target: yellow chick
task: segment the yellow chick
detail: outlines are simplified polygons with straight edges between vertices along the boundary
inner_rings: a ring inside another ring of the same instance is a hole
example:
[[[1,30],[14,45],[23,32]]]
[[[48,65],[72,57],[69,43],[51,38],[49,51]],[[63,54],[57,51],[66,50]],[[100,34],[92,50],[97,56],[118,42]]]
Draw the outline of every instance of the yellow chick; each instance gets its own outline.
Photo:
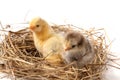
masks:
[[[56,34],[46,21],[41,18],[37,17],[33,19],[32,20],[30,23],[30,27],[29,27],[33,34],[34,43],[37,50],[42,53],[44,58],[49,62],[54,63],[58,63],[62,61],[61,57],[61,53],[64,51],[63,44],[63,39],[61,35]]]
[[[81,68],[92,61],[94,57],[94,51],[93,47],[88,39],[85,38],[81,33],[77,32],[69,32],[65,37],[65,53],[62,54],[62,56],[64,59],[68,64],[72,62],[74,62],[73,66],[76,67]]]

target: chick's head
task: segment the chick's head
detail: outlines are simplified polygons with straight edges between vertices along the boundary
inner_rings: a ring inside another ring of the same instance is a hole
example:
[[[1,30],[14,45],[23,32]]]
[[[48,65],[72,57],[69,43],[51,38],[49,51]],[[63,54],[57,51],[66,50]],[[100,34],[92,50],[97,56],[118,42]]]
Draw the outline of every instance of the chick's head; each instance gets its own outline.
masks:
[[[32,32],[36,32],[39,33],[46,30],[48,26],[48,23],[44,20],[41,18],[37,17],[33,19],[32,20],[30,23],[30,27],[29,27]]]
[[[78,48],[79,48],[83,46],[84,42],[84,37],[81,33],[77,32],[70,32],[66,35],[65,40],[65,50],[69,50],[75,48],[73,49]]]

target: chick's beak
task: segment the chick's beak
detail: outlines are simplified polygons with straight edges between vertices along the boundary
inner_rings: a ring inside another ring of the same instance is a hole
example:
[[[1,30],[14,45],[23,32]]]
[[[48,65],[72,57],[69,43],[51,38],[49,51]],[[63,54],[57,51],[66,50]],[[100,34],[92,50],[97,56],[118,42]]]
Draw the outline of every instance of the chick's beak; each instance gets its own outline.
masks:
[[[68,47],[65,47],[65,51],[70,50],[72,48]]]
[[[30,26],[29,28],[30,30],[34,30],[35,27],[34,26]]]

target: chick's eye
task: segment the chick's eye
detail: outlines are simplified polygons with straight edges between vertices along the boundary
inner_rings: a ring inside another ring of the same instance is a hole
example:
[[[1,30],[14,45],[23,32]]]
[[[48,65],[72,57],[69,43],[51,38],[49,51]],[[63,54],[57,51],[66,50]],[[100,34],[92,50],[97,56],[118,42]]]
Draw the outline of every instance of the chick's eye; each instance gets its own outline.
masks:
[[[40,27],[40,25],[36,25],[36,27]]]
[[[72,45],[72,49],[73,48],[77,45]]]

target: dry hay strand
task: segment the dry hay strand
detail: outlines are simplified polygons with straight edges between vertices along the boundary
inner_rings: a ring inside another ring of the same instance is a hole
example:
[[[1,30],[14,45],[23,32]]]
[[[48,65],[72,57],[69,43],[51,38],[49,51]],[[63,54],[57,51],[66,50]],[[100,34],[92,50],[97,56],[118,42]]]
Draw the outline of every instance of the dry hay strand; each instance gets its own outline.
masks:
[[[0,59],[5,62],[2,64],[2,68],[0,68],[0,72],[3,72],[11,75],[12,76],[12,80],[14,79],[15,80],[19,79],[24,80],[101,80],[101,76],[106,67],[107,55],[109,51],[108,50],[108,46],[106,43],[105,35],[104,33],[104,29],[98,29],[92,28],[88,30],[81,29],[77,29],[72,25],[73,26],[67,25],[56,25],[51,27],[55,30],[54,31],[59,33],[61,32],[65,33],[72,30],[79,31],[81,32],[92,41],[94,46],[95,52],[96,56],[95,54],[94,61],[90,64],[86,65],[84,68],[80,69],[75,68],[71,66],[72,63],[67,65],[63,64],[60,65],[62,66],[53,66],[51,65],[43,59],[42,55],[36,50],[34,44],[33,45],[33,40],[31,32],[27,29],[24,29],[17,32],[13,32],[9,31],[8,35],[5,35],[5,39],[3,41],[1,45],[1,50],[0,50],[2,54],[0,55]]]

